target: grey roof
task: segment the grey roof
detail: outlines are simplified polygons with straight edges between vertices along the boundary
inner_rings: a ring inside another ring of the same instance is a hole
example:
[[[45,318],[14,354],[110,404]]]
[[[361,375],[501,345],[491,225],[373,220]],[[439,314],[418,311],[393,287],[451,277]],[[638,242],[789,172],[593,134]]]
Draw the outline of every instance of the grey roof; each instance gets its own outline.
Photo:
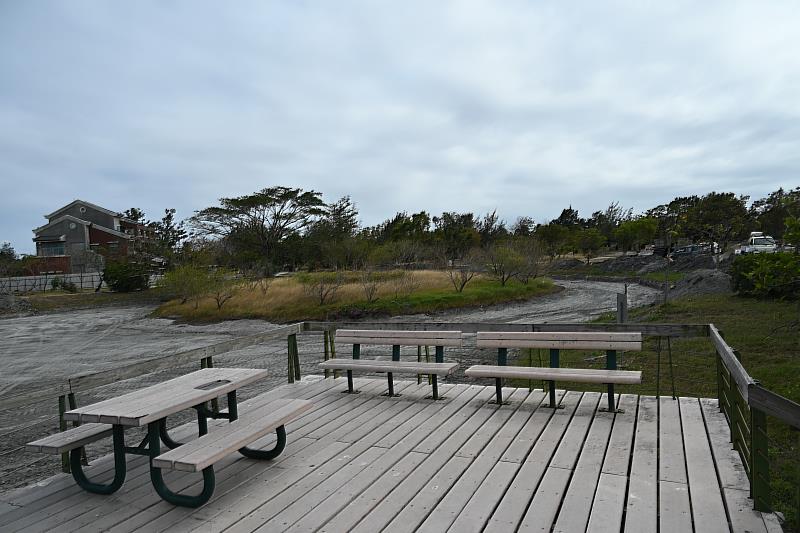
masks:
[[[114,217],[122,217],[119,213],[112,211],[97,205],[80,199],[77,199],[49,214],[44,216],[48,219],[53,217],[63,211],[68,209],[77,204],[81,204]]]

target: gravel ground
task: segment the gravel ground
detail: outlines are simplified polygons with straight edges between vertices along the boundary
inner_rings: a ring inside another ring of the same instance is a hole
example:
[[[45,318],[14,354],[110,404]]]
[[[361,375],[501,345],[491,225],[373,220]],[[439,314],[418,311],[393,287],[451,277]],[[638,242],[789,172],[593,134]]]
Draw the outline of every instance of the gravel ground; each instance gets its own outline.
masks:
[[[0,376],[0,398],[32,388],[42,388],[76,374],[109,369],[146,358],[179,352],[245,335],[250,335],[267,331],[278,325],[256,320],[242,320],[199,326],[176,324],[172,320],[147,318],[150,307],[107,308],[82,310],[45,315],[0,319],[0,338],[4,339],[0,360],[3,370]],[[512,322],[581,322],[616,308],[616,293],[623,291],[621,283],[574,281],[560,281],[564,291],[522,303],[452,311],[434,315],[412,315],[392,318],[387,321]],[[44,479],[59,471],[61,458],[23,452],[25,443],[58,430],[57,400],[54,396],[52,400],[20,409],[0,411],[0,493]],[[239,397],[243,400],[287,382],[285,340],[255,346],[214,357],[215,365],[268,368],[271,377],[242,390]],[[126,392],[194,370],[197,365],[189,365],[113,384],[77,394],[78,405],[84,405]],[[316,365],[322,358],[322,335],[305,334],[298,337],[301,368],[304,376],[317,373]],[[474,349],[474,339],[466,338],[464,350],[446,351],[446,359],[459,361],[464,367],[491,361],[494,355]],[[630,307],[644,305],[657,300],[660,291],[631,284],[628,289]],[[90,458],[109,452],[109,444],[93,444],[87,450]],[[169,419],[171,425],[185,422],[192,418],[191,411]],[[129,442],[138,441],[134,430],[125,433]],[[383,354],[375,349],[363,351],[365,356]],[[403,353],[416,354],[415,349]]]

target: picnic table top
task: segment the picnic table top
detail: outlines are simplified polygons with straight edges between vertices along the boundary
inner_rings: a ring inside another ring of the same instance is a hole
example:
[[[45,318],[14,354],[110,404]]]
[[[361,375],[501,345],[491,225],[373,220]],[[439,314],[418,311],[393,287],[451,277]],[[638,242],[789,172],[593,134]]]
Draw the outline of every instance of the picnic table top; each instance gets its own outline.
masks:
[[[129,426],[142,426],[175,413],[228,393],[267,376],[268,372],[263,369],[237,368],[206,368],[120,396],[66,412],[64,418],[69,421],[88,422],[96,422]]]

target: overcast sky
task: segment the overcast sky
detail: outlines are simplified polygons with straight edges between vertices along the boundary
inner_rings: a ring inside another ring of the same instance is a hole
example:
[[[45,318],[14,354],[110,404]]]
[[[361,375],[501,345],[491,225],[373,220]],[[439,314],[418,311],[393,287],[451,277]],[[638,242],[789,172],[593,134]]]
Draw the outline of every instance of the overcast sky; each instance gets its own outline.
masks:
[[[31,229],[45,222],[42,216],[78,197],[119,212],[134,205],[156,219],[170,206],[183,218],[225,196],[237,196],[277,184],[321,191],[328,202],[350,194],[368,226],[403,210],[498,212],[509,222],[524,214],[540,222],[552,219],[571,203],[585,217],[615,201],[638,212],[681,195],[728,191],[760,198],[779,187],[800,186],[800,12],[797,2],[607,2],[439,1],[133,2],[0,0],[0,241],[10,240],[18,252],[34,252]]]

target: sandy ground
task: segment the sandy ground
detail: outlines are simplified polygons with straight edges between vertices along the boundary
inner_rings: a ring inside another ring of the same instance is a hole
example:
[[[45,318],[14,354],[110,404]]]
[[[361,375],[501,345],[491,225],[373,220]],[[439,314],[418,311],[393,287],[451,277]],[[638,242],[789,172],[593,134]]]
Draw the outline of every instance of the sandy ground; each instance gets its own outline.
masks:
[[[264,332],[277,326],[263,321],[241,320],[201,326],[175,324],[172,320],[147,318],[150,307],[121,307],[78,311],[0,320],[0,336],[3,340],[0,360],[0,493],[41,480],[59,471],[61,458],[25,453],[23,446],[27,442],[58,430],[57,399],[11,411],[2,410],[2,398],[32,388],[41,388],[72,375],[108,369],[144,359],[179,352],[241,336]],[[387,321],[418,321],[431,320],[457,322],[580,322],[616,308],[616,293],[623,291],[622,284],[603,282],[560,281],[565,291],[523,303],[447,312],[435,315],[411,315],[391,318]],[[270,378],[241,391],[239,399],[245,399],[286,382],[286,346],[284,340],[252,347],[215,357],[215,365],[266,368],[270,370]],[[78,404],[83,405],[148,385],[196,369],[196,364],[117,383],[78,394]],[[322,360],[322,339],[320,334],[301,335],[298,340],[303,375],[316,373],[316,363]],[[651,303],[660,296],[658,290],[631,284],[627,289],[630,307]],[[463,366],[484,362],[487,354],[471,349],[468,342],[465,349],[454,355]],[[108,443],[89,446],[89,458],[108,452]],[[170,419],[170,425],[182,423],[191,418],[191,412]],[[131,430],[129,442],[137,441],[138,434]]]

